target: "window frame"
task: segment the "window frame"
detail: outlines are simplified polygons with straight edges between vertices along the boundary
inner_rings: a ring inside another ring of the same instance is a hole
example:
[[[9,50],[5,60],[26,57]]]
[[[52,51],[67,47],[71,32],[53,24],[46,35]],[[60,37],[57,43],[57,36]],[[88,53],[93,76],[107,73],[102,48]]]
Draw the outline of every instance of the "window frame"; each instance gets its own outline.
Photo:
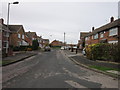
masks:
[[[114,36],[118,34],[118,27],[113,28],[109,29],[109,36]]]
[[[98,39],[98,33],[94,34],[93,38],[96,39]]]
[[[21,38],[21,34],[18,33],[18,38]]]

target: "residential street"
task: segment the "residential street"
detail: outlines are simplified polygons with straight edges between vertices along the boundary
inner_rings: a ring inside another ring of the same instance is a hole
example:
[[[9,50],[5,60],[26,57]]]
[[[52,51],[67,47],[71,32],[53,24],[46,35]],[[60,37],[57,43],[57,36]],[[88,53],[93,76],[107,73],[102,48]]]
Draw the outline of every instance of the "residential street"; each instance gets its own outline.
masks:
[[[3,88],[118,88],[118,80],[108,76],[92,71],[84,68],[77,65],[68,58],[67,55],[65,55],[64,51],[55,49],[50,52],[45,52],[41,53],[41,52],[36,55],[24,60],[7,66],[3,67]]]

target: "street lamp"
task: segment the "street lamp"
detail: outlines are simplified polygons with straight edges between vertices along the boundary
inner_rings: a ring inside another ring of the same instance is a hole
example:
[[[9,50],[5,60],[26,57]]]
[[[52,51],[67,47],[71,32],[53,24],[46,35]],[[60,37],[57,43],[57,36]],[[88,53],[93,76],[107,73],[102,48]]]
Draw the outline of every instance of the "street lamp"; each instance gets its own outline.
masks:
[[[64,31],[64,51],[65,49],[65,35],[66,33]]]
[[[9,32],[9,16],[10,8],[10,4],[19,4],[19,2],[14,2],[12,3],[8,3],[8,7],[7,20],[7,29]],[[8,49],[6,47],[6,55],[8,53]],[[10,43],[7,43],[7,47],[9,44]],[[7,31],[7,33],[8,33],[8,32]],[[7,39],[8,41],[8,38]]]
[[[19,4],[19,2],[14,2],[12,3],[8,3],[8,9],[7,20],[7,28],[10,29],[8,28],[9,22],[9,14],[10,8],[10,4]]]

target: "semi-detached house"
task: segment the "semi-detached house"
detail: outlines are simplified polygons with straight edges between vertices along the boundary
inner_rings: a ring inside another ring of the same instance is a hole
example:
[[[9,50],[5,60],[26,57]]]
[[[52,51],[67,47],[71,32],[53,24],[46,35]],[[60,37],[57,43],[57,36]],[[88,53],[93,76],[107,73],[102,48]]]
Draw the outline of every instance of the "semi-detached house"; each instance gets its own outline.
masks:
[[[110,23],[109,23],[105,25],[100,27],[101,28],[94,29],[94,27],[92,28],[92,32],[85,36],[85,45],[89,45],[97,43],[114,43],[112,44],[116,43],[120,43],[120,19],[118,19],[114,21],[114,19],[115,18],[111,17]]]
[[[24,25],[9,25],[9,28],[12,33],[11,36],[11,40],[12,38],[11,42],[14,47],[17,46],[26,46],[30,44],[25,40],[25,32],[23,26]]]
[[[12,55],[12,50],[10,46],[11,46],[11,36],[10,38],[11,32],[7,26],[7,25],[4,24],[4,20],[2,19],[0,19],[0,52],[2,52],[1,55],[2,53],[2,57],[3,57],[7,56]]]
[[[32,45],[32,41],[35,40],[37,40],[38,36],[37,36],[36,32],[32,32],[28,31],[29,32],[25,32],[27,38],[29,38],[29,45]]]

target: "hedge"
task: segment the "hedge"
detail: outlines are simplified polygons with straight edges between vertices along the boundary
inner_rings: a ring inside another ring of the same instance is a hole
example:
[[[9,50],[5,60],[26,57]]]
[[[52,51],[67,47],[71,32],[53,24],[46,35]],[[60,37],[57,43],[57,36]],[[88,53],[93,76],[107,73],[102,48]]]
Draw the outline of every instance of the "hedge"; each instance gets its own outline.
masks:
[[[103,43],[99,43],[97,44],[93,44],[86,47],[86,55],[88,59],[95,60],[105,60],[109,61],[120,62],[120,46],[117,45],[119,44],[113,44]]]
[[[32,50],[32,46],[15,46],[14,48],[13,46],[13,51],[27,51],[28,48],[31,48]]]

